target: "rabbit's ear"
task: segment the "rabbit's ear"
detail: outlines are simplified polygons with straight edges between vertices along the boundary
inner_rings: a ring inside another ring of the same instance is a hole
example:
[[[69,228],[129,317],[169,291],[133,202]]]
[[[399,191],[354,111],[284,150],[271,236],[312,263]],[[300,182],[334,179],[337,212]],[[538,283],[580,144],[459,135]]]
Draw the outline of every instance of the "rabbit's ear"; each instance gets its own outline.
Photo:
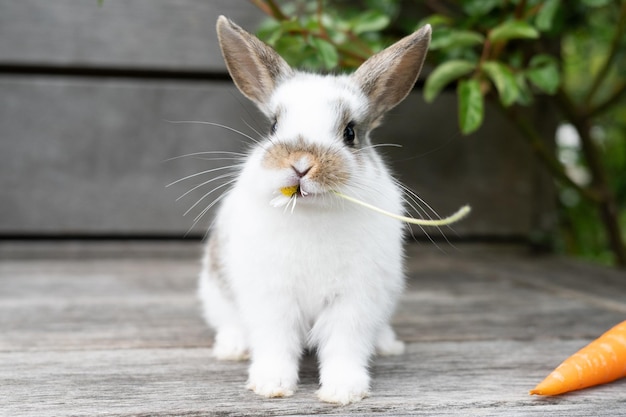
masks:
[[[352,76],[367,96],[371,104],[371,114],[375,120],[395,106],[406,97],[413,87],[421,70],[431,38],[431,25],[427,25],[371,57],[359,67]]]
[[[219,42],[226,65],[230,74],[239,90],[248,98],[254,102],[264,111],[268,100],[274,89],[281,79],[293,76],[293,71],[285,61],[270,47],[225,17],[221,15],[217,21],[217,31]]]

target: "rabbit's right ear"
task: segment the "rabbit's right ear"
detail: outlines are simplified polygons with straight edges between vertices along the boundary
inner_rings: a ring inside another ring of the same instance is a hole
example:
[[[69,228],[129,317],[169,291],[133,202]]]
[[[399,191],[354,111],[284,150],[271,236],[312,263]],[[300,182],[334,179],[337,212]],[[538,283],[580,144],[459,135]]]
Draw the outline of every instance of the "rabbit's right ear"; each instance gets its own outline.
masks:
[[[277,84],[283,79],[293,76],[294,72],[286,62],[270,47],[225,17],[221,15],[217,21],[217,31],[219,42],[227,68],[235,84],[244,95],[258,105],[261,110],[267,113],[266,105]]]
[[[352,76],[360,86],[370,101],[371,105],[370,111],[374,119],[378,118],[402,101],[409,93],[413,87],[419,74],[426,56],[431,37],[431,28],[429,24],[371,57],[359,67]]]

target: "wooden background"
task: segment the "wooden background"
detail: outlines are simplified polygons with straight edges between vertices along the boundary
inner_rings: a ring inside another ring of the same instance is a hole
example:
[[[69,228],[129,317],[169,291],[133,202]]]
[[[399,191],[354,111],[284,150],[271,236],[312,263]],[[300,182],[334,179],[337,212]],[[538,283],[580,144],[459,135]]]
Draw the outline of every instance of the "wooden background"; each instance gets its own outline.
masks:
[[[253,107],[235,90],[225,70],[216,41],[214,27],[217,16],[224,13],[252,32],[264,16],[245,0],[105,0],[100,7],[96,0],[0,0],[0,237],[45,236],[79,236],[182,237],[193,225],[193,212],[183,218],[183,214],[203,193],[193,194],[176,203],[176,198],[200,181],[187,181],[166,189],[165,185],[186,175],[228,162],[191,159],[165,160],[193,152],[216,150],[243,150],[247,144],[238,136],[220,128],[194,124],[175,124],[167,121],[194,120],[216,122],[253,134],[253,129],[264,131],[266,124]],[[475,208],[471,218],[454,228],[460,237],[523,238],[549,232],[554,223],[553,194],[550,180],[540,173],[523,140],[489,107],[486,115],[491,122],[469,138],[458,133],[454,92],[447,92],[432,105],[426,105],[418,90],[388,116],[386,124],[373,134],[377,143],[401,143],[404,148],[383,148],[387,158],[400,178],[442,214],[450,213],[466,202]],[[202,236],[211,216],[192,229],[192,235]],[[547,130],[553,128],[544,108],[537,111]]]

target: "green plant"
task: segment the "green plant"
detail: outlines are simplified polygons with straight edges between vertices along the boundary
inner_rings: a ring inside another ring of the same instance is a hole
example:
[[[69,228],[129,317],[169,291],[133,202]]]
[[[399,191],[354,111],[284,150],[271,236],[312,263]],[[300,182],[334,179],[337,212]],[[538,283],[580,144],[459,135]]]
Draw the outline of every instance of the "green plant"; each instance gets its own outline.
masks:
[[[327,1],[295,1],[279,5],[275,0],[250,0],[270,17],[259,30],[259,36],[272,45],[293,65],[325,70],[351,70],[383,47],[427,23],[433,26],[433,37],[428,59],[432,69],[424,85],[423,92],[426,102],[434,101],[443,89],[456,84],[459,129],[465,134],[473,132],[483,124],[485,99],[494,102],[524,136],[533,151],[560,185],[563,195],[576,198],[563,198],[563,236],[560,240],[562,248],[596,259],[606,259],[607,247],[615,264],[626,268],[626,254],[624,217],[626,212],[626,49],[626,2],[616,0],[429,0],[414,3],[399,0]],[[549,144],[553,138],[544,138],[519,108],[532,105],[540,96],[559,109],[562,121],[573,126],[580,143],[573,149],[575,161],[563,161]],[[604,242],[591,248],[580,233],[587,226]],[[570,175],[573,168],[586,169],[588,181],[583,181]],[[598,214],[592,221],[588,218],[592,209]]]

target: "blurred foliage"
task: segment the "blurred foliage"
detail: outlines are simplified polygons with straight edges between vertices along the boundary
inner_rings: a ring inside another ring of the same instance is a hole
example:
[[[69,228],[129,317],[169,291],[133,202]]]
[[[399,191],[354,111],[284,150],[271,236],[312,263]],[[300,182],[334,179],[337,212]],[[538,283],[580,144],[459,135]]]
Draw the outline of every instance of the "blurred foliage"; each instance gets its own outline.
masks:
[[[374,53],[425,24],[433,26],[432,42],[427,60],[431,69],[423,88],[424,99],[431,103],[445,89],[456,88],[458,99],[458,121],[460,131],[467,135],[475,131],[484,123],[484,100],[490,100],[498,105],[528,141],[532,149],[560,185],[562,232],[555,240],[556,246],[564,251],[602,262],[626,266],[626,99],[626,2],[618,0],[427,0],[418,3],[407,0],[354,0],[277,2],[273,0],[250,0],[269,16],[258,32],[259,37],[274,47],[292,65],[321,71],[350,71]],[[550,101],[560,112],[562,122],[572,125],[575,140],[566,150],[550,145],[554,138],[544,138],[519,108],[531,105],[539,98]]]
[[[626,88],[626,35],[624,29],[626,17],[626,2],[606,0],[588,0],[569,3],[560,17],[565,28],[560,31],[560,55],[563,78],[563,91],[567,92],[589,126],[589,136],[599,154],[605,173],[608,188],[615,198],[616,220],[622,236],[626,235],[626,97],[624,92]],[[561,251],[607,264],[615,264],[615,253],[607,243],[607,231],[596,214],[597,208],[593,201],[581,197],[570,187],[561,187],[560,198],[562,221],[562,232],[557,241]],[[588,173],[589,179],[580,181],[582,186],[593,186],[593,176],[582,145],[574,148],[575,159],[565,162],[568,167]]]

